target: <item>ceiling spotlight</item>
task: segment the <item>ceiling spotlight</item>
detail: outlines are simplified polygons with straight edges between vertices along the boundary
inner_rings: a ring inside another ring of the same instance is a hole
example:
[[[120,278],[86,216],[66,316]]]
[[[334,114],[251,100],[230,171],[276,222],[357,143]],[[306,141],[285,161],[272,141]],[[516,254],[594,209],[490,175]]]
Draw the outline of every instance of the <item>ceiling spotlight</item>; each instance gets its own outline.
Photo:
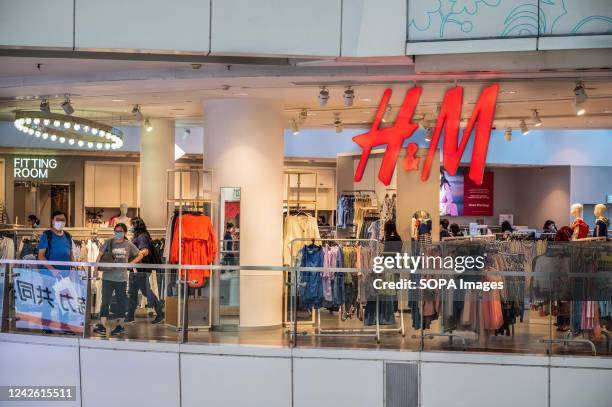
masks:
[[[441,108],[441,105],[438,103],[436,103],[433,108],[434,114],[436,118],[439,116]]]
[[[44,114],[50,114],[50,107],[49,103],[47,99],[43,99],[41,103],[40,104],[40,111]]]
[[[72,106],[68,95],[66,95],[65,98],[64,102],[61,105],[62,108],[66,114],[66,115],[70,115],[74,113],[74,109],[73,106]]]
[[[319,95],[318,96],[319,106],[322,107],[326,106],[330,96],[329,95],[329,91],[326,87],[322,86],[320,89]]]
[[[151,132],[153,130],[153,126],[151,124],[149,118],[145,119],[145,120],[143,125],[147,132]]]
[[[291,130],[293,135],[299,135],[300,132],[298,124],[295,119],[291,119],[290,124]]]
[[[134,106],[131,113],[136,119],[139,122],[143,120],[143,116],[141,112],[140,107],[139,105],[134,105]]]
[[[387,105],[387,106],[383,115],[382,122],[385,123],[387,122],[386,115],[391,113],[392,109],[391,104]]]
[[[334,113],[334,118],[335,116],[334,122],[335,132],[338,134],[342,132],[343,130],[343,124],[340,118],[340,117],[339,113]]]
[[[576,114],[579,116],[583,115],[585,112],[584,103],[588,100],[588,96],[586,92],[582,81],[577,81],[574,90],[573,89],[574,95],[574,102]]]
[[[586,111],[584,107],[583,103],[581,103],[575,102],[575,112],[577,116],[583,116]]]
[[[302,109],[299,114],[299,120],[298,120],[300,124],[302,124],[307,120],[308,114],[308,113],[306,109]]]
[[[535,127],[539,127],[542,125],[542,121],[540,117],[537,109],[534,109],[532,113],[532,118]]]
[[[426,130],[424,138],[425,141],[430,142],[432,138],[433,130],[433,128],[431,127],[427,127]]]
[[[187,128],[187,129],[184,130],[182,137],[183,140],[188,139],[191,134],[191,130]]]
[[[345,89],[343,96],[344,104],[345,107],[352,107],[355,96],[354,91],[351,87],[352,86],[347,86]]]
[[[504,135],[505,140],[509,142],[510,141],[512,140],[512,130],[509,126],[508,128],[506,128]]]
[[[521,132],[523,135],[527,135],[529,134],[529,130],[525,122],[525,120],[521,120],[520,123],[520,128]]]

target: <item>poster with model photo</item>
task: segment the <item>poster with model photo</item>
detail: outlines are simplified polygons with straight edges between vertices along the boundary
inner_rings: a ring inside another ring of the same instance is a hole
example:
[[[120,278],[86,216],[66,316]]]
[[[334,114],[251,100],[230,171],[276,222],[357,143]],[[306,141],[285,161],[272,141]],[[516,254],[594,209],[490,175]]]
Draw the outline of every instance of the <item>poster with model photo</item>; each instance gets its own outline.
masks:
[[[458,170],[454,176],[449,175],[445,170],[442,170],[440,177],[440,216],[463,216],[464,196],[464,174],[463,170]]]

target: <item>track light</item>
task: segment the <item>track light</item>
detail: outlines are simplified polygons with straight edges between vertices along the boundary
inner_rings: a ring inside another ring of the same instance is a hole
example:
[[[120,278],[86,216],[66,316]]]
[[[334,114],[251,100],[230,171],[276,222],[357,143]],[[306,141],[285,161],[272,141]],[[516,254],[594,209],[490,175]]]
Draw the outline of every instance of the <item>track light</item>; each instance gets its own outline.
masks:
[[[354,91],[351,87],[352,86],[347,86],[345,89],[343,96],[344,104],[345,107],[352,107],[355,96]]]
[[[574,103],[575,107],[576,115],[581,116],[585,113],[584,103],[587,101],[588,97],[583,84],[582,81],[577,81],[575,87],[573,91],[574,93]]]
[[[291,130],[293,135],[299,135],[300,132],[299,127],[295,119],[292,119],[290,122]]]
[[[40,111],[44,114],[50,114],[50,107],[49,103],[47,99],[43,99],[40,104]]]
[[[306,109],[302,109],[299,114],[299,123],[302,124],[307,120],[308,114],[308,113]]]
[[[318,97],[319,105],[320,107],[324,107],[326,106],[329,99],[329,91],[326,87],[322,86],[319,93]]]
[[[392,109],[391,105],[389,104],[388,104],[383,115],[382,122],[385,123],[387,122],[386,115],[391,113]]]
[[[429,126],[426,129],[425,135],[424,138],[425,141],[430,142],[432,138],[433,130],[433,128]]]
[[[509,142],[510,141],[512,140],[512,130],[509,126],[508,128],[506,128],[504,135],[505,140]]]
[[[70,101],[69,96],[66,95],[65,98],[64,102],[61,105],[62,108],[66,115],[70,115],[74,113],[74,109]]]
[[[343,130],[343,124],[339,114],[338,113],[334,113],[334,118],[335,116],[334,122],[335,132],[338,134],[342,132]]]
[[[146,118],[143,125],[145,129],[147,132],[151,132],[153,130],[153,126],[151,124],[149,119],[147,118]]]
[[[183,133],[182,139],[185,140],[190,137],[191,133],[191,130],[189,129],[185,129]]]
[[[521,132],[523,135],[527,135],[529,134],[529,130],[525,122],[525,120],[521,120],[520,123],[520,128]]]
[[[436,103],[433,109],[435,117],[436,119],[439,116],[441,108],[441,105],[438,103]]]
[[[538,109],[534,109],[532,113],[532,121],[534,122],[534,126],[536,127],[540,127],[542,125],[542,121],[537,110]]]
[[[135,117],[138,122],[140,122],[143,120],[143,116],[139,105],[134,105],[134,106],[131,113]]]

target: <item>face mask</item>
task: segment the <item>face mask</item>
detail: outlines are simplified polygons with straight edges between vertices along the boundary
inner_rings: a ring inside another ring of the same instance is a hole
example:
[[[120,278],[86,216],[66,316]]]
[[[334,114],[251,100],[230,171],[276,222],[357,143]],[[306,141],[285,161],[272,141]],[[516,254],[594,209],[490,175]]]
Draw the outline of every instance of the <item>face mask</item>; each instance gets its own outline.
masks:
[[[119,240],[123,239],[125,234],[123,233],[125,232],[115,232],[114,235],[115,235],[115,239]]]
[[[56,230],[60,231],[64,228],[65,224],[65,222],[61,221],[55,221],[53,222],[53,226]]]

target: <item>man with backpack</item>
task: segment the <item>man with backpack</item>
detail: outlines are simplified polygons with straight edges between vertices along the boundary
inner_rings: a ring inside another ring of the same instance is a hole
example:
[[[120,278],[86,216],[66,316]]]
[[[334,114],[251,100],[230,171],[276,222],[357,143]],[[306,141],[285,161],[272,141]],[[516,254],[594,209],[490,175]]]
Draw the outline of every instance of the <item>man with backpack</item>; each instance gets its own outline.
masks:
[[[72,236],[64,229],[67,217],[65,213],[61,211],[54,211],[51,216],[51,229],[47,230],[41,235],[38,246],[38,260],[43,261],[57,261],[68,262],[73,261],[72,242]],[[54,276],[58,280],[62,278],[69,277],[70,271],[70,266],[50,265],[46,265],[40,270],[41,274],[46,274],[50,276]],[[45,308],[42,317],[44,329],[42,333],[53,333],[50,329],[51,317],[51,311]],[[74,334],[62,323],[62,327],[65,334]]]
[[[133,322],[135,312],[138,302],[138,292],[140,291],[147,299],[148,305],[155,310],[156,316],[151,323],[156,324],[162,322],[164,318],[163,311],[163,305],[156,295],[151,289],[150,282],[150,278],[152,269],[142,269],[130,273],[129,296],[129,307],[126,322]],[[141,263],[144,264],[162,264],[161,257],[158,249],[152,244],[152,240],[145,223],[140,217],[136,217],[131,220],[133,235],[132,243],[142,252],[146,254]]]

